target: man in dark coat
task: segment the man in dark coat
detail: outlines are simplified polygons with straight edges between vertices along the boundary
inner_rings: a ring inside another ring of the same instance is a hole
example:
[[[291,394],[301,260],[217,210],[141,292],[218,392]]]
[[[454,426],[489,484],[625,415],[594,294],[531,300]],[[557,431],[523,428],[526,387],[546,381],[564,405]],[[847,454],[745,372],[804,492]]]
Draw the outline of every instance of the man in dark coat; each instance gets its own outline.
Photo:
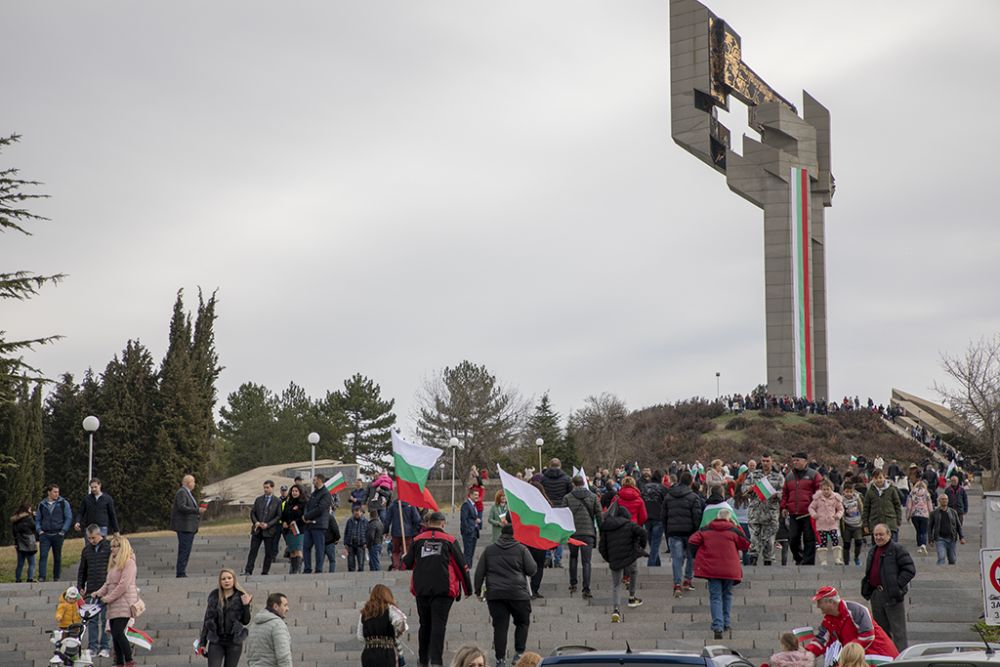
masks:
[[[666,492],[663,505],[664,529],[672,562],[673,578],[674,582],[673,591],[675,597],[680,597],[683,590],[693,590],[693,560],[688,551],[688,541],[691,535],[698,530],[702,519],[703,505],[701,498],[696,494],[691,486],[693,479],[691,472],[684,471],[681,475],[678,483],[670,487]]]
[[[76,519],[75,530],[79,531],[84,527],[94,524],[98,525],[101,529],[103,536],[120,533],[114,502],[111,496],[102,492],[102,482],[96,477],[90,480],[90,493],[86,495],[83,501],[80,512]]]
[[[272,480],[266,480],[263,485],[263,494],[256,498],[250,513],[251,529],[251,541],[247,561],[243,572],[244,576],[252,575],[257,556],[262,543],[264,546],[264,561],[261,573],[266,576],[274,559],[276,544],[273,538],[278,529],[281,512],[281,503],[274,495],[274,484]]]
[[[789,531],[790,529],[789,544],[796,564],[815,565],[816,536],[808,509],[813,497],[818,490],[823,477],[815,470],[806,466],[808,459],[805,453],[801,452],[792,455],[792,467],[785,479],[779,508],[788,511],[790,516]]]
[[[582,554],[582,595],[586,600],[592,597],[590,589],[592,565],[592,552],[596,544],[596,527],[595,522],[600,515],[600,509],[598,499],[586,486],[582,476],[578,475],[573,478],[574,490],[565,496],[564,503],[573,513],[575,531],[572,537],[583,545],[570,545],[570,593],[575,592],[577,587],[578,562]]]
[[[40,549],[39,562],[39,581],[46,581],[47,560],[50,547],[53,555],[53,580],[58,581],[61,576],[61,570],[62,548],[65,537],[72,524],[72,512],[70,504],[65,498],[61,497],[59,486],[55,484],[48,484],[45,488],[46,495],[37,508],[35,515],[35,528]]]
[[[536,571],[537,566],[528,549],[513,538],[513,526],[509,524],[502,527],[499,539],[485,549],[477,564],[472,590],[481,596],[484,582],[486,587],[485,595],[494,630],[494,649],[497,667],[505,667],[507,636],[511,618],[515,627],[514,645],[515,653],[510,664],[515,664],[526,649],[531,613],[530,592],[527,581]]]
[[[480,535],[481,519],[477,507],[477,502],[479,498],[479,491],[477,487],[473,487],[469,492],[467,499],[462,505],[460,513],[460,532],[463,544],[463,553],[466,563],[472,565],[476,544]]]
[[[561,461],[557,458],[552,458],[549,463],[549,467],[542,471],[541,483],[552,506],[557,508],[565,506],[564,502],[565,496],[573,490],[571,478],[561,469]],[[561,562],[564,547],[560,543],[551,553],[553,567],[562,567]]]
[[[898,650],[902,651],[908,647],[906,621],[905,598],[909,583],[916,574],[914,563],[911,556],[902,545],[892,541],[889,526],[881,523],[874,526],[873,535],[875,546],[869,551],[861,584],[862,597],[870,601],[871,610],[876,622],[890,637]]]
[[[100,527],[96,524],[87,525],[85,542],[78,567],[77,584],[81,597],[86,597],[104,585],[106,579],[111,552],[109,540],[105,540]],[[110,635],[106,628],[107,606],[102,604],[100,613],[89,620],[87,626],[89,658],[93,658],[96,654],[102,657],[110,657]]]
[[[611,619],[612,623],[621,622],[623,617],[621,611],[621,591],[623,584],[628,586],[629,593],[628,606],[633,608],[641,605],[644,601],[636,596],[637,578],[636,560],[642,555],[647,543],[645,530],[631,521],[631,515],[625,507],[615,504],[613,508],[606,514],[602,523],[599,544],[599,552],[609,565],[612,577],[612,601],[613,611]]]
[[[387,509],[386,514],[388,521],[386,529],[390,536],[392,545],[392,561],[390,569],[400,570],[404,568],[402,561],[404,550],[408,552],[416,535],[420,532],[421,518],[419,511],[409,503],[397,499],[392,502]]]
[[[966,491],[962,485],[959,475],[955,474],[950,477],[950,484],[944,489],[949,501],[949,506],[958,514],[960,523],[964,524],[964,517],[968,511],[968,499]]]
[[[186,578],[186,569],[192,548],[194,537],[198,530],[201,516],[206,511],[206,507],[200,507],[192,492],[196,483],[193,475],[185,475],[182,479],[182,483],[175,496],[171,511],[171,530],[177,534],[178,544],[178,549],[176,565],[176,578]]]
[[[649,555],[646,566],[660,567],[661,563],[659,550],[664,531],[663,518],[663,504],[667,489],[663,484],[663,474],[661,470],[655,470],[647,483],[643,484],[640,490],[647,514],[647,520],[645,526],[649,548]]]
[[[325,486],[326,479],[324,475],[317,473],[313,479],[313,492],[307,500],[303,517],[306,526],[303,543],[304,549],[304,573],[312,573],[312,554],[314,551],[317,565],[317,573],[321,572],[323,560],[325,555],[325,538],[332,498]]]

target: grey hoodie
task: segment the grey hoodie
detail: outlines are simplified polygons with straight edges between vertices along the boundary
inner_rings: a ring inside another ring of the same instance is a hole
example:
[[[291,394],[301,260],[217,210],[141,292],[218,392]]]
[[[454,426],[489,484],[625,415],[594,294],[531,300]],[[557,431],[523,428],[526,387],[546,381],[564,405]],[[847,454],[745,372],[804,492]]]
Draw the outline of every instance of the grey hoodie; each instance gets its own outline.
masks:
[[[249,633],[244,642],[243,654],[246,658],[248,667],[293,667],[290,642],[290,635],[284,619],[266,609],[257,613],[252,620],[249,629]]]
[[[573,536],[574,538],[587,537],[596,537],[595,519],[600,517],[600,507],[596,496],[585,487],[574,487],[574,489],[564,497],[563,505],[572,511],[576,531]]]

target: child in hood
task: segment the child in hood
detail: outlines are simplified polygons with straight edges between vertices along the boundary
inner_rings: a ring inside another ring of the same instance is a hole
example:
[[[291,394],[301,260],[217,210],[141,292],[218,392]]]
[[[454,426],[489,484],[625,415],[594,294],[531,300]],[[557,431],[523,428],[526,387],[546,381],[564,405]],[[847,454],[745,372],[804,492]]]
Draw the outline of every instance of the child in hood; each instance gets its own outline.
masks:
[[[71,586],[60,596],[55,616],[59,628],[64,630],[77,623],[81,623],[82,619],[79,611],[83,604],[79,591],[76,586]]]
[[[798,638],[792,632],[786,632],[780,636],[780,643],[781,651],[777,652],[771,656],[767,665],[770,667],[813,667],[815,660],[815,656],[801,648],[800,649]]]
[[[841,496],[833,491],[833,485],[828,478],[821,481],[820,490],[816,492],[809,506],[809,514],[814,522],[819,539],[817,550],[821,567],[827,565],[829,550],[833,549],[837,566],[843,564],[843,554],[840,544],[840,534],[839,527],[840,521],[844,514],[844,506]]]

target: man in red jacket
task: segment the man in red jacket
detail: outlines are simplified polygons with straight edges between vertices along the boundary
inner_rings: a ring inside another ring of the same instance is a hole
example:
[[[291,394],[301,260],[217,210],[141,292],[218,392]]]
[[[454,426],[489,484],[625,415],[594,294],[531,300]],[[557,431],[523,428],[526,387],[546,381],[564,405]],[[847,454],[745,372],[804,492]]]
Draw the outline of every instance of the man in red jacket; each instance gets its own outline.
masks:
[[[864,648],[866,656],[883,656],[890,659],[898,656],[898,651],[892,641],[884,631],[874,620],[870,611],[864,605],[851,601],[842,600],[837,589],[831,586],[826,586],[819,589],[813,597],[819,609],[824,615],[822,623],[806,646],[806,650],[817,656],[823,655],[829,645],[837,640],[843,645],[856,642]]]
[[[780,509],[788,511],[791,519],[789,527],[789,543],[794,560],[797,565],[815,565],[816,535],[812,525],[808,508],[822,480],[822,476],[814,469],[807,467],[807,455],[800,451],[792,456],[792,469],[786,477],[782,490]]]
[[[443,653],[447,622],[453,602],[460,599],[463,591],[467,597],[472,595],[472,583],[462,551],[452,535],[444,531],[445,517],[441,512],[432,512],[426,519],[427,529],[414,538],[411,548],[403,560],[405,567],[413,571],[411,579],[411,592],[415,597],[419,620],[419,665],[443,665]]]

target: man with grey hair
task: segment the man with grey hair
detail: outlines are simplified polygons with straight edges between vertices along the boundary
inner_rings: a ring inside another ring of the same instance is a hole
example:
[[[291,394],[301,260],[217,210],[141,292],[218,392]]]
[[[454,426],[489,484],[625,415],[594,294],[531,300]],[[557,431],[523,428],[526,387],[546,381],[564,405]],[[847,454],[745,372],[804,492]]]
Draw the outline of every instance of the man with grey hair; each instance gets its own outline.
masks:
[[[820,588],[812,598],[823,617],[821,624],[816,630],[813,638],[807,642],[804,648],[815,656],[823,656],[829,646],[839,641],[841,645],[855,642],[864,648],[866,656],[883,656],[894,659],[899,654],[893,642],[874,619],[868,608],[859,603],[842,599],[837,589],[832,586],[825,586]]]
[[[905,605],[904,599],[910,582],[916,574],[914,563],[911,556],[903,546],[892,541],[890,528],[882,522],[873,526],[873,538],[876,544],[869,552],[861,584],[862,596],[869,601],[875,621],[884,629],[900,651],[908,647]]]
[[[200,507],[193,494],[195,479],[193,475],[188,474],[183,477],[181,487],[176,492],[171,511],[171,530],[177,534],[178,544],[178,551],[176,565],[176,578],[186,578],[186,569],[192,548],[194,537],[198,530],[201,515],[205,512],[206,507]]]
[[[104,538],[102,527],[94,523],[86,526],[86,538],[78,566],[77,587],[83,598],[102,587],[106,579],[111,550],[109,541]],[[88,646],[84,652],[85,659],[92,659],[96,651],[100,657],[110,657],[110,636],[106,629],[106,606],[102,605],[100,614],[91,618],[87,624]]]

